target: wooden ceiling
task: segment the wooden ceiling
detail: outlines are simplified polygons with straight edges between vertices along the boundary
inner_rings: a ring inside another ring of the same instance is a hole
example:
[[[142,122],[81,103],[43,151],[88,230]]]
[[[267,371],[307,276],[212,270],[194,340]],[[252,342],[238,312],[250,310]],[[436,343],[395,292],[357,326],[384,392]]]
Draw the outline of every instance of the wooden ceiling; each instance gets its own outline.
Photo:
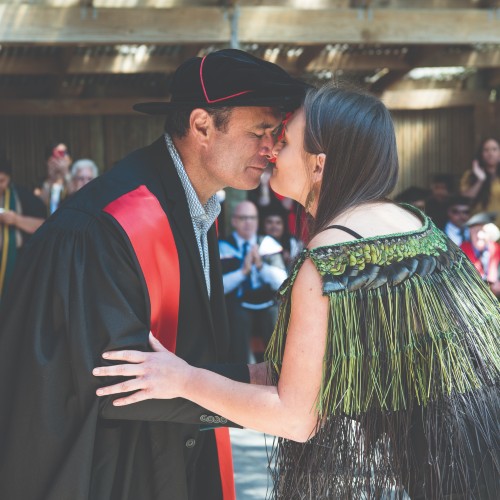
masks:
[[[471,93],[487,100],[500,99],[500,0],[127,0],[0,0],[0,114],[31,113],[91,114],[119,112],[126,103],[144,99],[167,98],[169,81],[174,70],[184,59],[226,47],[237,47],[279,64],[293,74],[312,82],[340,79],[352,81],[377,93],[400,92],[419,89],[441,93],[457,100],[456,92],[470,100]],[[415,68],[448,68],[441,70],[415,72]]]

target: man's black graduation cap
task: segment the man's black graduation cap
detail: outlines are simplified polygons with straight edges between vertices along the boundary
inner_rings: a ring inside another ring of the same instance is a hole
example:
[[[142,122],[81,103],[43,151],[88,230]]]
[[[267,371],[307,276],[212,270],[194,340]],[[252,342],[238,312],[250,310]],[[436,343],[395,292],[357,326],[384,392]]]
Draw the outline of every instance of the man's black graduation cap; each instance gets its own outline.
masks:
[[[260,59],[246,52],[234,49],[225,49],[210,53],[204,57],[194,57],[181,64],[174,74],[171,89],[171,100],[167,102],[154,102],[140,103],[133,106],[134,110],[153,115],[163,115],[174,109],[214,107],[266,106],[293,109],[301,106],[308,85],[291,77],[288,73],[275,64]]]

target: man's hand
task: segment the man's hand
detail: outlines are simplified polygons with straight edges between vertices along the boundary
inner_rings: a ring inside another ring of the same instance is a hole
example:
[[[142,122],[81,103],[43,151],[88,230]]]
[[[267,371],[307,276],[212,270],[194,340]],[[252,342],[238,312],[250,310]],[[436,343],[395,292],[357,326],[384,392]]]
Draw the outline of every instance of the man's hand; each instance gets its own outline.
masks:
[[[253,260],[253,256],[251,251],[249,252],[248,252],[244,259],[242,268],[241,268],[243,273],[247,276],[250,274],[252,268]]]
[[[262,267],[262,261],[261,257],[259,253],[259,245],[255,244],[249,253],[252,257],[252,261],[255,266],[259,271]]]

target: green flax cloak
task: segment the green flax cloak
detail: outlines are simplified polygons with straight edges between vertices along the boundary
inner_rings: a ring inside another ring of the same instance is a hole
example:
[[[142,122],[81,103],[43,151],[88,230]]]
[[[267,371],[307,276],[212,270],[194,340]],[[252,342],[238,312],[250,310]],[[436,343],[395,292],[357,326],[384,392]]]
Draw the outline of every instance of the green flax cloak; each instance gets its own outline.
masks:
[[[279,291],[282,301],[278,323],[266,354],[271,363],[276,381],[279,377],[291,307],[291,289],[302,263],[310,258],[322,277],[323,291],[330,303],[326,353],[324,357],[322,385],[317,400],[318,425],[316,435],[304,444],[282,439],[276,439],[270,463],[274,480],[273,498],[287,500],[402,498],[405,490],[412,499],[496,499],[500,486],[500,400],[498,391],[500,368],[500,308],[497,300],[464,254],[419,211],[424,226],[415,231],[362,239],[302,251],[290,277]]]

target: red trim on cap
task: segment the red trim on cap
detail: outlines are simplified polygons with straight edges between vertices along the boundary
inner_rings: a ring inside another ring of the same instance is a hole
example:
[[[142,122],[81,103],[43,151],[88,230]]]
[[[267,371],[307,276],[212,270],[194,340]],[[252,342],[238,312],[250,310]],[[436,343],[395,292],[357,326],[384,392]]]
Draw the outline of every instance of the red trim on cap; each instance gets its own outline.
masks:
[[[249,90],[243,91],[226,97],[218,98],[220,99],[211,100],[208,96],[205,86],[202,73],[203,67],[204,62],[207,56],[204,56],[201,62],[200,67],[200,80],[204,95],[205,95],[206,101],[210,104],[219,102],[233,98],[242,95],[253,92],[253,90]]]
[[[177,249],[168,218],[157,198],[142,184],[134,190],[125,194],[113,201],[105,207],[103,211],[114,217],[126,233],[135,252],[145,279],[148,291],[150,304],[150,326],[152,334],[170,351],[175,353],[178,324],[180,286],[180,273]]]

